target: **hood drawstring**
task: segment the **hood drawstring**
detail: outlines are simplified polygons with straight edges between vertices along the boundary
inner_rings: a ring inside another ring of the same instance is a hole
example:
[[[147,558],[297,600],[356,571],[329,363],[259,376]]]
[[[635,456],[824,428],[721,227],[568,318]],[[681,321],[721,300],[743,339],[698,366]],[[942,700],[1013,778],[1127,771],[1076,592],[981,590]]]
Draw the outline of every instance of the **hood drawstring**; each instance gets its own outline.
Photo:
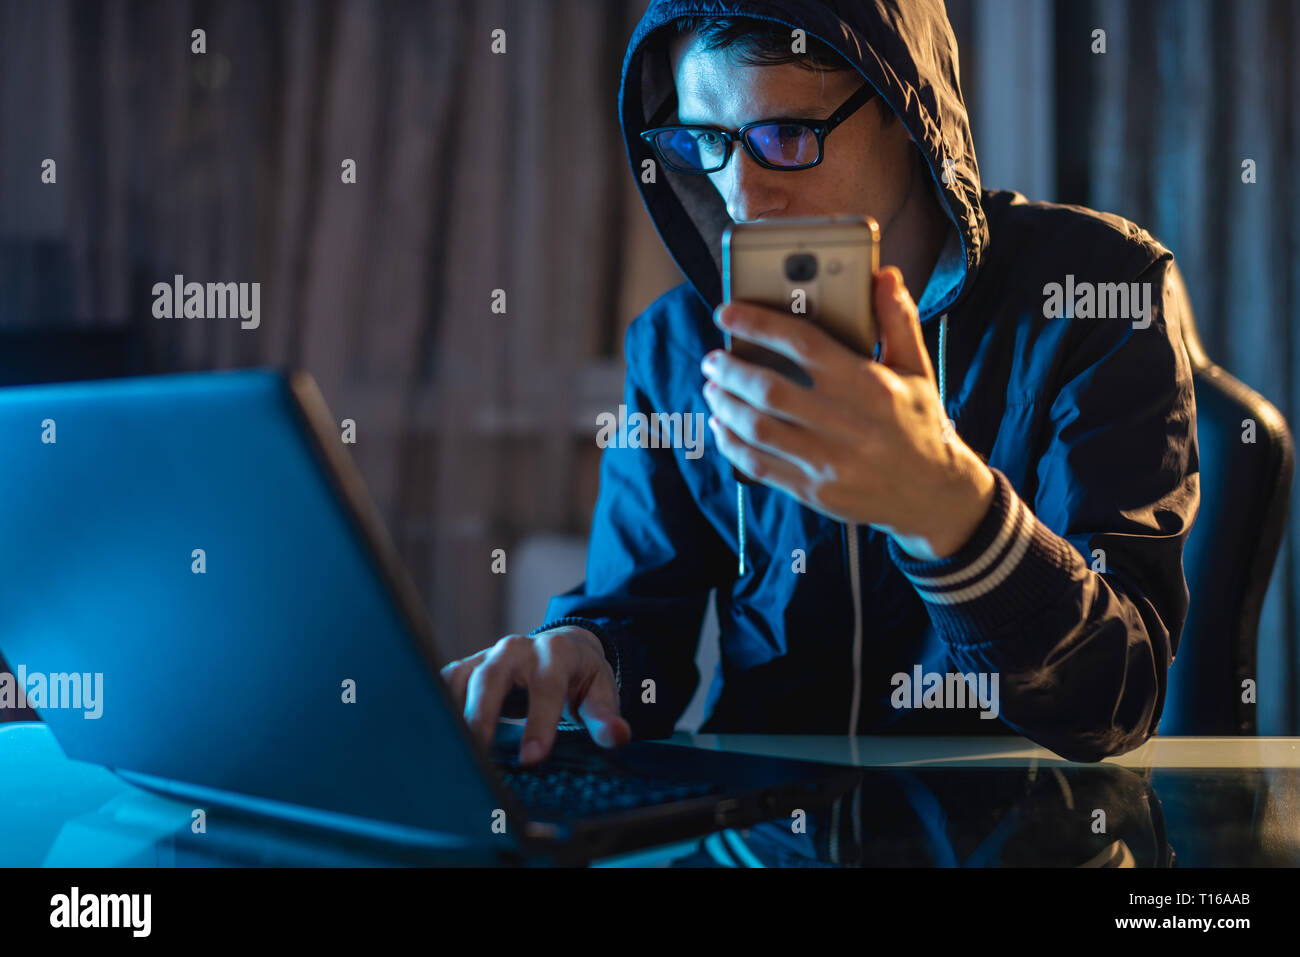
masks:
[[[944,313],[940,319],[938,369],[938,386],[941,405],[946,419],[945,438],[953,433],[955,427],[947,413],[946,398],[946,347],[948,314]],[[738,542],[739,576],[745,575],[745,557],[744,484],[737,480],[737,501],[738,517],[737,534]]]
[[[939,341],[938,348],[938,388],[941,405],[945,418],[947,435],[952,436],[955,426],[952,420],[948,415],[946,400],[946,354],[947,322],[948,316],[945,312],[940,319]]]
[[[853,685],[847,734],[850,742],[850,752],[856,764],[856,739],[861,695],[862,625],[862,612],[858,526],[845,524],[848,538],[850,585],[854,609],[854,626],[852,655]],[[938,369],[938,385],[941,404],[945,415],[944,441],[954,434],[954,425],[947,413],[946,369],[947,313],[940,318]],[[840,841],[839,837],[843,822],[838,798],[832,816],[831,845],[832,860],[838,863]],[[855,790],[850,814],[854,829],[854,839],[858,854],[861,854],[860,817],[858,808],[859,792]]]
[[[737,480],[738,524],[738,543],[739,565],[739,575],[743,576],[745,572],[745,565],[744,561],[745,549],[744,497],[744,484]]]

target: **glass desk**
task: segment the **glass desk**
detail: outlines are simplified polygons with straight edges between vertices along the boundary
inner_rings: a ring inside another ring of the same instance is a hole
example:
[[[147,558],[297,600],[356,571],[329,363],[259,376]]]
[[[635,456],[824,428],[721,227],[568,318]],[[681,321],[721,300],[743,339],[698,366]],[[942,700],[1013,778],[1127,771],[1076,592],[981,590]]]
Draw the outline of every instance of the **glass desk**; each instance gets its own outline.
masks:
[[[1096,764],[1070,763],[1020,737],[981,738],[704,735],[678,733],[672,743],[861,766],[861,783],[833,805],[808,809],[803,819],[788,818],[600,861],[597,866],[802,866],[1052,866],[1073,867],[1300,866],[1300,738],[1155,738],[1134,752]],[[191,806],[138,789],[100,767],[66,759],[44,724],[0,724],[0,866],[111,867],[120,866],[323,865],[439,862],[377,851],[359,843],[328,842],[272,822],[239,830],[238,839],[197,845],[190,837]]]
[[[810,812],[802,835],[795,834],[792,820],[782,820],[598,862],[603,866],[944,866],[1154,867],[1300,866],[1300,738],[1155,738],[1130,753],[1095,764],[1071,763],[1023,738],[706,735],[678,733],[672,742],[701,747],[862,766],[861,785],[834,806]]]

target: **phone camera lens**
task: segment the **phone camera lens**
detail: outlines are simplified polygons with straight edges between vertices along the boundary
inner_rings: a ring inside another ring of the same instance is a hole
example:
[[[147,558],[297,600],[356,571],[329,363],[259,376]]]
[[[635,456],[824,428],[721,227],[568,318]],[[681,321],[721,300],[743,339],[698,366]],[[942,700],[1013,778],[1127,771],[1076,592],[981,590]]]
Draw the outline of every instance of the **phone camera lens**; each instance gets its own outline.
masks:
[[[785,272],[788,279],[793,282],[805,282],[814,278],[817,273],[817,260],[813,254],[792,254],[785,259]]]

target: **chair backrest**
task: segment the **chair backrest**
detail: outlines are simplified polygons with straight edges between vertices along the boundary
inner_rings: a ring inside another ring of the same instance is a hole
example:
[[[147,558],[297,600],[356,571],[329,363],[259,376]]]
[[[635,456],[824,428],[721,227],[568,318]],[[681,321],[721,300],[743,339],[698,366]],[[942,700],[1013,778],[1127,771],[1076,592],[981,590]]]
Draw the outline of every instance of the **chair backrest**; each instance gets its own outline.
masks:
[[[1161,735],[1252,735],[1257,733],[1256,705],[1244,699],[1247,680],[1258,684],[1257,639],[1260,614],[1287,519],[1295,448],[1289,427],[1277,409],[1262,396],[1211,362],[1201,344],[1190,307],[1184,306],[1180,326],[1194,376],[1200,467],[1201,507],[1184,549],[1184,568],[1190,595],[1189,613],[1169,676],[1169,685],[1159,729]],[[1180,275],[1173,277],[1184,304],[1188,302]]]

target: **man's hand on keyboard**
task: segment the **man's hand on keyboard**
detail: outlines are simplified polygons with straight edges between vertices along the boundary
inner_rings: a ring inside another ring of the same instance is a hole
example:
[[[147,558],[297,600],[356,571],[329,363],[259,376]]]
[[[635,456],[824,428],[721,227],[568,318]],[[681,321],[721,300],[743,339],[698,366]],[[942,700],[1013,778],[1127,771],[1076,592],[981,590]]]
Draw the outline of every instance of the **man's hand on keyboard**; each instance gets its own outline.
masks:
[[[615,679],[598,638],[586,629],[565,625],[533,636],[508,635],[481,652],[450,663],[440,671],[457,707],[462,708],[467,725],[485,748],[490,745],[507,694],[515,687],[526,688],[530,702],[521,744],[520,761],[526,765],[536,764],[550,754],[562,716],[585,726],[595,741],[603,747],[618,747],[631,739],[631,726],[620,715]]]

